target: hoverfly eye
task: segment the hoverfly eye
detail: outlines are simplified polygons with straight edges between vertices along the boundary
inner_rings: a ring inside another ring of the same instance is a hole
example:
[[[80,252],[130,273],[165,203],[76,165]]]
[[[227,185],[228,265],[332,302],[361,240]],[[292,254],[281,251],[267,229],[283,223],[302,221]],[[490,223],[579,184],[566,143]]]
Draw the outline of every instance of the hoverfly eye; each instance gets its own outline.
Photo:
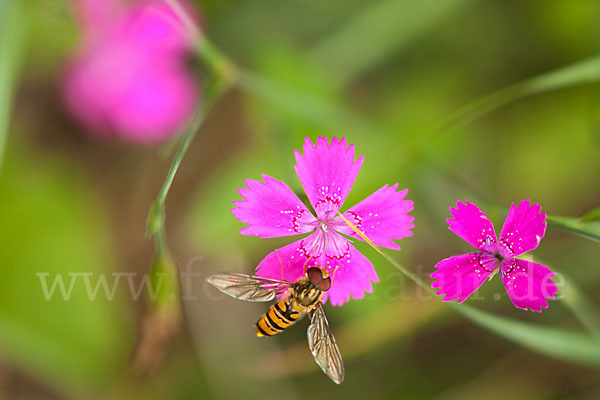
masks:
[[[331,285],[331,279],[328,277],[323,279],[322,280],[318,286],[318,288],[322,291],[326,291],[330,289]]]
[[[313,285],[318,286],[323,280],[323,276],[321,270],[313,267],[314,268],[309,268],[307,271],[307,276],[309,280]]]

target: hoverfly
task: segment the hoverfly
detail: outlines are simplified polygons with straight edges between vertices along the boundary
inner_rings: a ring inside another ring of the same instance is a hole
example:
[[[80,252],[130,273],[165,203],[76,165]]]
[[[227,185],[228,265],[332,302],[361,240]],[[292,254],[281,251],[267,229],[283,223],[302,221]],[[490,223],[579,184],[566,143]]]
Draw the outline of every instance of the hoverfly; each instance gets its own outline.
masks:
[[[258,337],[271,336],[283,331],[305,315],[312,312],[311,320],[307,332],[309,348],[316,362],[326,375],[339,385],[343,381],[345,372],[341,354],[324,313],[322,305],[323,294],[331,287],[331,280],[328,274],[316,267],[311,267],[306,272],[305,276],[294,282],[273,279],[240,273],[225,273],[215,274],[206,279],[209,283],[224,293],[237,299],[252,302],[268,302],[287,292],[288,294],[271,307],[258,321],[255,325],[255,330]]]

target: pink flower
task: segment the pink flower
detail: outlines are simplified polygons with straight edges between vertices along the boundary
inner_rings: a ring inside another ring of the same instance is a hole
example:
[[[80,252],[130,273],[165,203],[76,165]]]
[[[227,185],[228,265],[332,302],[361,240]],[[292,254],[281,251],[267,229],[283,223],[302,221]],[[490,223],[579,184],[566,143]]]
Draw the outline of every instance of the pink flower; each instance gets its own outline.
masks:
[[[514,258],[537,247],[546,230],[546,213],[541,213],[541,207],[536,203],[530,207],[530,200],[524,200],[516,208],[513,202],[498,240],[490,219],[475,204],[458,202],[456,208],[449,208],[454,219],[447,219],[450,230],[476,248],[477,252],[451,257],[441,261],[436,266],[437,270],[430,276],[435,279],[432,288],[439,288],[438,295],[445,295],[443,302],[458,299],[459,304],[464,301],[481,286],[486,279],[499,271],[508,295],[517,308],[539,312],[548,306],[547,298],[553,298],[557,291],[556,285],[550,278],[556,275],[547,267],[533,262]]]
[[[262,175],[263,181],[246,180],[247,189],[239,188],[239,193],[246,201],[234,201],[233,213],[240,221],[250,224],[239,233],[267,238],[306,234],[310,234],[266,256],[257,267],[258,275],[278,279],[294,281],[304,275],[305,268],[319,265],[329,271],[334,271],[331,288],[325,293],[333,305],[340,305],[348,301],[350,296],[356,299],[364,297],[364,291],[372,292],[372,282],[379,282],[372,263],[357,250],[346,236],[361,239],[337,214],[345,200],[363,163],[364,157],[355,160],[354,145],[347,146],[346,139],[333,138],[330,145],[326,137],[318,137],[316,147],[307,137],[304,146],[304,157],[299,151],[295,151],[296,171],[315,213],[311,213],[286,184],[266,175]],[[413,217],[407,214],[413,207],[413,202],[405,199],[408,190],[397,191],[398,184],[391,186],[386,185],[342,214],[353,223],[377,245],[393,249],[401,250],[394,240],[412,235]]]
[[[186,68],[185,59],[192,45],[181,21],[173,10],[162,0],[142,0],[126,6],[117,0],[75,0],[83,36],[79,49],[66,68],[63,83],[63,93],[66,105],[71,114],[85,127],[100,137],[115,137],[132,142],[160,142],[169,138],[180,129],[190,115],[197,100],[197,84]]]

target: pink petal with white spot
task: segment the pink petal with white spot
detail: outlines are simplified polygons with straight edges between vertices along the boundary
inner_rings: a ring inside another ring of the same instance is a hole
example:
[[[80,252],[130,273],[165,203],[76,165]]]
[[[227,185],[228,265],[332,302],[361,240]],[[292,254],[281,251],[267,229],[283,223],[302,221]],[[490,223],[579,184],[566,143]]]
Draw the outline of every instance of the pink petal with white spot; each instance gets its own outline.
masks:
[[[491,245],[496,243],[496,234],[493,226],[487,215],[474,204],[467,201],[463,204],[460,200],[455,208],[450,207],[450,211],[453,217],[446,220],[449,225],[449,229],[457,235],[478,249],[485,250]]]
[[[459,303],[464,301],[481,286],[494,270],[498,263],[494,256],[486,253],[470,253],[451,257],[441,261],[434,266],[438,269],[429,276],[435,279],[431,288],[439,288],[437,295],[445,295],[443,302],[451,301],[457,298]]]
[[[299,151],[295,151],[296,164],[295,169],[311,203],[318,217],[322,219],[332,217],[339,210],[346,198],[355,180],[364,159],[363,155],[354,162],[355,153],[353,144],[348,147],[345,137],[340,140],[334,137],[329,145],[327,138],[318,136],[316,147],[307,137],[303,148],[304,157]]]
[[[324,301],[329,300],[333,306],[339,306],[348,301],[350,296],[354,299],[359,299],[364,298],[365,292],[372,293],[372,283],[377,283],[379,279],[371,262],[354,247],[348,243],[348,253],[345,255],[340,267],[332,274],[332,283],[331,287],[325,294]]]
[[[246,200],[232,202],[237,207],[231,210],[237,219],[250,225],[240,230],[241,234],[258,236],[264,238],[268,238],[295,235],[309,232],[314,230],[316,219],[301,201],[285,183],[266,175],[262,175],[263,181],[246,180],[245,182],[248,188],[241,188],[237,191]]]
[[[362,201],[345,212],[344,216],[377,245],[393,249],[400,250],[400,246],[392,241],[413,235],[410,229],[414,227],[413,221],[414,217],[408,214],[413,208],[413,202],[405,199],[408,190],[397,191],[398,183],[392,186],[386,185],[369,196]],[[343,222],[342,226],[337,231],[362,240],[350,227]]]
[[[515,307],[525,310],[529,309],[533,311],[539,312],[548,307],[547,299],[554,298],[558,290],[555,284],[550,278],[556,275],[547,267],[543,265],[519,259],[514,258],[505,260],[502,264],[501,269],[502,280],[509,296]]]
[[[521,202],[516,208],[513,202],[501,232],[499,241],[512,255],[516,256],[536,248],[544,235],[547,226],[545,213],[541,213],[541,206],[537,203],[530,206],[530,199]]]
[[[283,280],[294,282],[305,275],[305,269],[315,266],[319,267],[322,251],[319,247],[322,243],[322,239],[316,233],[305,238],[292,243],[273,252],[266,256],[259,264],[256,269],[257,275],[274,279]]]

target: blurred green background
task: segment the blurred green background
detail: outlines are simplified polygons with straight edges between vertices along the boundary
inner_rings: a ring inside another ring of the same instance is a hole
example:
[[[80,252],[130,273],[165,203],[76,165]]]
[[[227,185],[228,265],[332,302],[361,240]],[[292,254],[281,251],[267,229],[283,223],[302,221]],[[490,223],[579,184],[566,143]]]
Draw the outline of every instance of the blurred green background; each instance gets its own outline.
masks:
[[[62,65],[78,38],[68,2],[60,0],[1,0],[0,13],[0,268],[0,393],[3,398],[77,399],[302,398],[515,399],[600,398],[599,363],[569,361],[542,355],[475,325],[410,283],[382,257],[360,242],[357,247],[373,261],[381,281],[365,299],[325,309],[346,362],[346,381],[339,387],[330,382],[313,362],[305,341],[306,320],[274,339],[256,339],[252,326],[266,306],[233,301],[208,288],[203,279],[217,270],[250,271],[270,251],[289,242],[289,238],[263,240],[236,234],[243,226],[229,213],[243,179],[258,179],[262,172],[283,180],[300,195],[302,189],[293,169],[293,150],[301,148],[304,136],[345,136],[366,159],[345,207],[349,207],[386,183],[400,183],[415,203],[415,235],[400,242],[403,250],[393,257],[426,279],[438,260],[467,251],[467,245],[447,230],[448,207],[458,200],[471,199],[488,212],[498,230],[511,202],[529,198],[540,203],[549,215],[577,217],[600,205],[600,60],[600,0],[438,0],[316,1],[218,0],[197,1],[207,37],[245,72],[238,85],[219,98],[186,154],[166,203],[167,242],[180,271],[193,274],[182,282],[182,319],[153,313],[145,295],[132,299],[127,278],[138,288],[154,259],[154,243],[144,235],[147,215],[169,166],[173,147],[147,148],[94,140],[69,119],[58,98]],[[597,330],[600,278],[598,243],[551,226],[534,256],[566,276],[573,291],[540,314],[514,309],[497,278],[479,290],[485,301],[469,300],[473,306],[514,319],[585,333],[581,321]],[[45,299],[41,276],[79,276],[70,299]],[[113,299],[88,297],[82,276],[89,276],[93,287],[101,273],[123,276]],[[465,115],[443,120],[466,104]],[[498,93],[478,104],[472,101],[490,93]]]

